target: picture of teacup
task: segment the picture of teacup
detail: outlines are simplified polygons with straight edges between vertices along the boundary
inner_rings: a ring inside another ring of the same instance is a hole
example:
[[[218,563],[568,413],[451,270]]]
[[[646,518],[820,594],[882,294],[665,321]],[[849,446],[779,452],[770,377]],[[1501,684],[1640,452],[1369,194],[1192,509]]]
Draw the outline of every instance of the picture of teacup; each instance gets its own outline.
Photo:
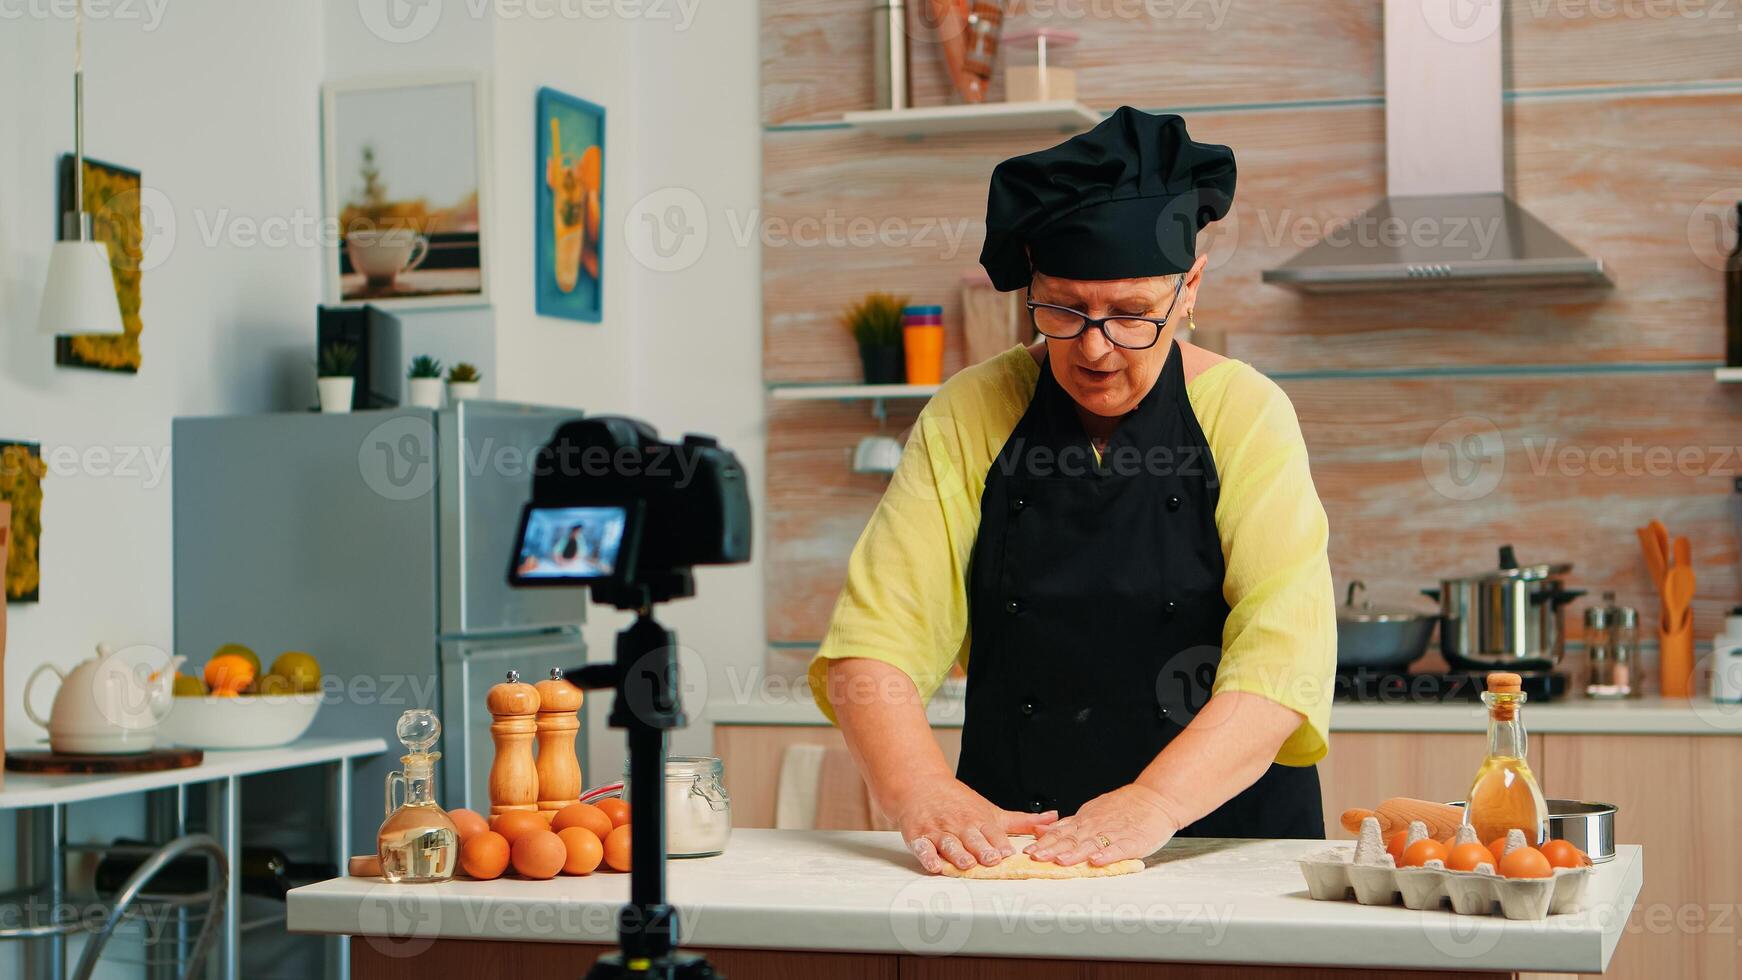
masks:
[[[346,235],[345,241],[348,258],[353,268],[364,276],[371,290],[391,287],[399,274],[418,267],[427,256],[429,245],[428,239],[407,228],[352,231]]]

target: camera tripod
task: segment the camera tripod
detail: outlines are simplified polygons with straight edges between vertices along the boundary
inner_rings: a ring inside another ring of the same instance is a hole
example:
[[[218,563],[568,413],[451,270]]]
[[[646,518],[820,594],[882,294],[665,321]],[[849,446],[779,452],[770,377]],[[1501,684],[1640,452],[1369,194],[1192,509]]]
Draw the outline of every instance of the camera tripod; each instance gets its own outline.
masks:
[[[666,732],[687,724],[678,696],[675,634],[654,620],[654,603],[694,593],[688,571],[667,575],[659,583],[592,588],[595,601],[636,612],[636,620],[617,635],[614,662],[584,665],[566,672],[564,677],[580,688],[615,690],[609,726],[626,730],[628,743],[631,844],[630,901],[618,914],[620,952],[601,957],[587,974],[590,980],[724,980],[703,957],[678,953],[678,910],[665,902],[666,862],[664,779],[667,756]]]

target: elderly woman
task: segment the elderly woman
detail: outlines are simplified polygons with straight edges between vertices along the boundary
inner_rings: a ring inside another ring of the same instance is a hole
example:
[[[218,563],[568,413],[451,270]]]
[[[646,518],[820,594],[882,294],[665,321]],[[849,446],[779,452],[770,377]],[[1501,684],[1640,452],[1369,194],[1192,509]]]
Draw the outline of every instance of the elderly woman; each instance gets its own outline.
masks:
[[[846,583],[810,675],[820,707],[838,723],[879,807],[893,818],[925,870],[995,864],[1015,851],[1009,834],[1036,834],[1025,850],[1038,860],[1099,865],[1150,854],[1174,836],[1323,837],[1317,762],[1325,753],[1336,630],[1326,549],[1327,527],[1292,406],[1280,389],[1249,366],[1189,345],[1178,329],[1193,329],[1207,259],[1195,254],[1201,228],[1229,212],[1237,173],[1230,149],[1191,141],[1183,120],[1124,108],[1091,131],[1050,149],[1004,161],[992,175],[983,263],[1001,290],[1024,288],[1038,341],[962,371],[927,405],[906,447],[901,467],[852,554]],[[929,728],[923,706],[955,662],[967,669],[966,710],[959,764],[953,775]]]

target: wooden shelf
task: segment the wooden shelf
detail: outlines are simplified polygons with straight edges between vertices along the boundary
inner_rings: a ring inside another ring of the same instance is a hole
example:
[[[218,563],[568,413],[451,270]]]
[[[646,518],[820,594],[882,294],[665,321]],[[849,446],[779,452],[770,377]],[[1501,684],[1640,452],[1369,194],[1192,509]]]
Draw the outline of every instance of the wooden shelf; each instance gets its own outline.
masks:
[[[915,137],[983,132],[1037,131],[1060,132],[1080,132],[1102,122],[1102,114],[1079,102],[1069,101],[1003,102],[902,109],[847,112],[841,119],[846,125],[875,135],[887,137]]]
[[[1715,369],[1715,378],[1718,383],[1742,383],[1742,367],[1723,367]]]
[[[818,401],[831,400],[838,401],[929,398],[939,390],[940,385],[881,384],[877,385],[855,384],[793,384],[772,386],[770,390],[771,397],[777,400],[806,401]]]

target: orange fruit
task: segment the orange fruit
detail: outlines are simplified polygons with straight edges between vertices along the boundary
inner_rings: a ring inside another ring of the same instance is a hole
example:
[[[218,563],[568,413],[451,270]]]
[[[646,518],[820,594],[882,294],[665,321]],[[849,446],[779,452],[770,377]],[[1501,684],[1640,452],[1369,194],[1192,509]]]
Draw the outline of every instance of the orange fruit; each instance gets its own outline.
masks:
[[[1407,847],[1401,866],[1418,867],[1424,866],[1429,860],[1438,860],[1444,862],[1447,858],[1447,851],[1444,845],[1437,840],[1430,838],[1424,838]]]
[[[617,871],[629,871],[631,866],[631,845],[630,828],[626,825],[615,827],[603,841],[603,856],[605,864]]]
[[[468,840],[477,833],[489,831],[489,826],[482,816],[468,809],[461,808],[447,811],[447,815],[455,825],[462,843]]]
[[[598,867],[603,858],[603,846],[599,838],[588,828],[576,825],[563,829],[557,834],[566,847],[566,859],[562,869],[563,873],[571,875],[589,874]]]
[[[460,849],[460,865],[467,875],[479,880],[489,880],[500,876],[508,865],[510,856],[510,845],[500,834],[486,830],[464,840]]]
[[[491,829],[500,834],[512,845],[525,835],[536,832],[550,832],[550,826],[544,817],[534,810],[510,810],[498,815],[491,824]]]
[[[544,829],[525,834],[510,844],[512,864],[519,874],[532,879],[549,879],[561,871],[568,856],[566,846],[556,834]]]
[[[629,805],[620,798],[613,797],[600,800],[595,806],[610,820],[613,828],[625,825],[629,819]]]
[[[1454,871],[1474,871],[1479,864],[1487,864],[1491,867],[1495,866],[1496,860],[1488,848],[1480,844],[1472,842],[1453,846],[1449,851],[1446,860],[1447,868]]]
[[[1497,869],[1501,875],[1510,878],[1543,878],[1552,876],[1553,868],[1543,853],[1535,848],[1527,846],[1515,850],[1501,858]]]
[[[1555,839],[1547,842],[1541,847],[1541,852],[1553,868],[1576,868],[1590,864],[1587,854],[1565,839]]]
[[[590,804],[576,802],[557,812],[551,823],[551,829],[559,833],[565,829],[573,827],[583,827],[592,832],[596,838],[602,841],[614,827],[612,819],[597,807]]]
[[[214,657],[208,662],[204,670],[204,679],[209,689],[215,694],[226,692],[233,694],[240,691],[254,681],[256,674],[256,667],[245,658],[236,654],[224,654]]]

